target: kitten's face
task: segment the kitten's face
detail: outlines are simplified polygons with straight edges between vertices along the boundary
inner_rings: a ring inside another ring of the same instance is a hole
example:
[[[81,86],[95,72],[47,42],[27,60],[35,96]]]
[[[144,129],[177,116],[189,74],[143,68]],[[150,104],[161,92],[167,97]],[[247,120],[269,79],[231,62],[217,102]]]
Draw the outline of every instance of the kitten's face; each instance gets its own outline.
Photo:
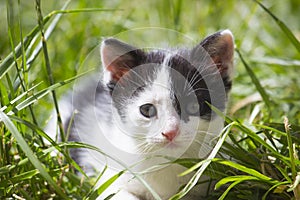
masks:
[[[170,156],[178,156],[176,154],[182,154],[190,145],[193,141],[201,145],[201,131],[212,130],[207,127],[215,117],[208,104],[210,104],[222,111],[224,110],[227,98],[227,93],[231,86],[230,73],[232,67],[233,45],[232,34],[228,31],[223,31],[210,36],[194,48],[190,50],[162,51],[164,50],[147,52],[128,45],[114,39],[109,39],[104,41],[102,47],[102,60],[104,67],[104,81],[111,93],[114,108],[118,126],[122,133],[131,138],[138,152],[147,153],[162,151]]]
[[[145,86],[127,102],[124,112],[124,121],[126,129],[132,131],[130,133],[137,143],[140,151],[145,153],[165,147],[176,148],[186,148],[193,139],[199,118],[198,113],[199,108],[195,108],[198,104],[197,99],[194,93],[189,94],[189,102],[184,102],[184,100],[178,99],[180,94],[176,91],[172,82],[172,75],[176,74],[179,78],[183,76],[168,66],[163,64],[154,66],[158,69],[153,71],[154,75],[152,81],[145,81]],[[184,117],[184,113],[188,108],[191,113],[188,117]],[[183,77],[180,83],[185,84]],[[189,88],[186,82],[186,93]],[[179,92],[183,93],[184,91]]]

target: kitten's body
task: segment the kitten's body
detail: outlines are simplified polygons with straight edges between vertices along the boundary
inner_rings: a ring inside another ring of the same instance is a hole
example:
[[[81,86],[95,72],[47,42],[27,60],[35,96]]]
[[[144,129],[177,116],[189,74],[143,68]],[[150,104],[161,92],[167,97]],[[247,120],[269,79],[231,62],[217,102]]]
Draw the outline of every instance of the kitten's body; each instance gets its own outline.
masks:
[[[163,199],[167,199],[176,193],[189,180],[190,176],[181,177],[177,176],[186,169],[178,164],[162,164],[177,158],[204,158],[213,148],[212,142],[218,135],[224,125],[221,118],[213,113],[205,101],[223,111],[226,105],[227,93],[231,86],[230,75],[232,68],[233,45],[232,34],[228,31],[223,31],[208,37],[192,50],[156,51],[145,52],[113,39],[105,40],[102,45],[101,53],[104,72],[103,82],[96,76],[85,81],[74,88],[72,103],[68,98],[60,103],[63,108],[62,115],[65,127],[70,127],[70,136],[69,140],[80,141],[96,146],[110,156],[117,159],[117,161],[94,151],[73,149],[71,153],[74,158],[89,174],[93,174],[95,170],[100,172],[107,163],[109,167],[102,177],[100,184],[126,167],[130,170],[120,177],[99,199],[103,199],[110,194],[117,192],[113,199],[133,199],[150,200],[154,197],[142,183],[141,178]],[[198,185],[189,195],[186,199],[199,199],[207,188],[203,185]],[[133,174],[138,175],[135,179]]]

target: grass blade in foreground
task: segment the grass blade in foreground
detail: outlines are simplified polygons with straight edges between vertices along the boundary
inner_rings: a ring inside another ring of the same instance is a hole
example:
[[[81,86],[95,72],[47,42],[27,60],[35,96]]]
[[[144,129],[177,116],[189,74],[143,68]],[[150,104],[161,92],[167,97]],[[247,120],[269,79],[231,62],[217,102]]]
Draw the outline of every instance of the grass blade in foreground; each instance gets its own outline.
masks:
[[[259,180],[262,180],[271,184],[276,184],[280,182],[278,181],[273,179],[253,169],[249,168],[246,167],[237,163],[235,163],[231,161],[227,161],[219,159],[214,159],[215,162],[231,167],[232,167],[238,170],[253,176],[254,177]],[[216,185],[216,187],[222,186],[221,185],[222,181],[221,183]],[[227,176],[225,179],[228,178]]]
[[[91,193],[87,199],[89,200],[93,200],[97,198],[100,195],[114,182],[126,171],[122,171],[118,173],[113,176],[101,185],[95,190]]]
[[[218,185],[221,181],[224,182],[233,182],[226,190],[218,199],[218,200],[222,200],[226,197],[230,190],[236,186],[237,185],[244,181],[254,180],[258,180],[257,178],[250,176],[236,176],[232,177],[227,177],[223,179],[219,182],[218,181]]]
[[[59,87],[60,87],[66,84],[70,83],[75,80],[87,74],[92,71],[92,70],[78,75],[69,79],[56,83],[52,85],[47,88],[46,88],[27,98],[20,103],[15,107],[15,111],[19,111],[25,108],[38,100],[51,92]],[[12,112],[7,113],[10,115],[14,113]]]
[[[250,77],[256,88],[262,97],[265,103],[269,109],[270,111],[271,103],[270,98],[266,91],[265,90],[262,86],[254,73],[250,67],[244,59],[239,50],[237,48],[236,51],[238,54]]]
[[[0,112],[0,117],[1,121],[5,124],[6,127],[16,139],[19,145],[26,155],[31,162],[40,173],[55,190],[62,198],[67,199],[67,197],[64,193],[58,186],[43,166],[42,164],[35,155],[26,142],[22,135],[17,129],[16,127],[8,117],[6,114],[1,111]]]
[[[298,51],[299,53],[300,51],[300,43],[296,37],[294,35],[290,29],[279,19],[268,9],[261,3],[259,1],[255,0],[254,0],[257,4],[269,14],[278,25],[281,29],[286,35]]]
[[[297,172],[295,159],[299,159],[298,158],[297,154],[295,154],[296,148],[294,143],[293,143],[290,131],[290,127],[289,122],[287,117],[284,118],[284,123],[287,136],[288,145],[289,149],[289,153],[290,157],[292,177],[294,181],[293,185],[291,186],[290,190],[293,190],[295,197],[297,200],[300,199],[300,184],[299,186],[300,180],[300,173],[298,172]],[[295,147],[295,152],[294,150]]]

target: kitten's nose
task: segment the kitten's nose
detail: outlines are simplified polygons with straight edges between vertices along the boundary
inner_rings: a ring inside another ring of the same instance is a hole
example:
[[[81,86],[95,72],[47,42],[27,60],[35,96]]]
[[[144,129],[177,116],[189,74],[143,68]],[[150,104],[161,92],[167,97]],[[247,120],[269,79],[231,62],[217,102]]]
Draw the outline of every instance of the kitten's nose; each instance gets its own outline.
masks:
[[[175,138],[179,131],[178,127],[176,127],[176,128],[170,131],[166,132],[162,132],[162,134],[167,140],[172,141],[173,141],[174,137]]]

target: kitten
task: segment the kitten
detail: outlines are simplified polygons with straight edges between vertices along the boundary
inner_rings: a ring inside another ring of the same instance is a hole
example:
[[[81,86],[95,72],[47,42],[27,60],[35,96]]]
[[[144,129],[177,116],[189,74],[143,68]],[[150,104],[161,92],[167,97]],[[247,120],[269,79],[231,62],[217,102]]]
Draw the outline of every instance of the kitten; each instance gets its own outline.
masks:
[[[104,40],[101,45],[102,77],[98,74],[94,75],[83,81],[73,89],[72,101],[68,97],[60,103],[65,130],[70,133],[69,140],[84,142],[96,146],[109,156],[102,155],[98,152],[84,149],[71,149],[71,155],[83,168],[90,175],[101,172],[105,166],[109,166],[100,180],[100,184],[120,171],[127,168],[130,172],[124,174],[103,194],[98,198],[103,199],[112,193],[116,193],[112,199],[139,200],[150,200],[155,199],[142,183],[141,178],[163,199],[167,199],[178,192],[181,186],[187,183],[191,176],[181,177],[177,176],[186,169],[178,164],[171,164],[170,161],[180,158],[205,158],[212,149],[214,140],[218,135],[223,127],[223,120],[211,110],[208,103],[222,111],[226,109],[227,95],[231,87],[231,76],[233,69],[233,55],[234,47],[232,34],[228,29],[211,35],[204,39],[201,43],[190,49],[156,50],[139,49],[115,39],[111,38]],[[199,199],[206,190],[206,186],[202,184],[195,187],[188,195],[187,199]],[[136,174],[140,178],[134,178]],[[52,123],[49,127],[54,127]]]

